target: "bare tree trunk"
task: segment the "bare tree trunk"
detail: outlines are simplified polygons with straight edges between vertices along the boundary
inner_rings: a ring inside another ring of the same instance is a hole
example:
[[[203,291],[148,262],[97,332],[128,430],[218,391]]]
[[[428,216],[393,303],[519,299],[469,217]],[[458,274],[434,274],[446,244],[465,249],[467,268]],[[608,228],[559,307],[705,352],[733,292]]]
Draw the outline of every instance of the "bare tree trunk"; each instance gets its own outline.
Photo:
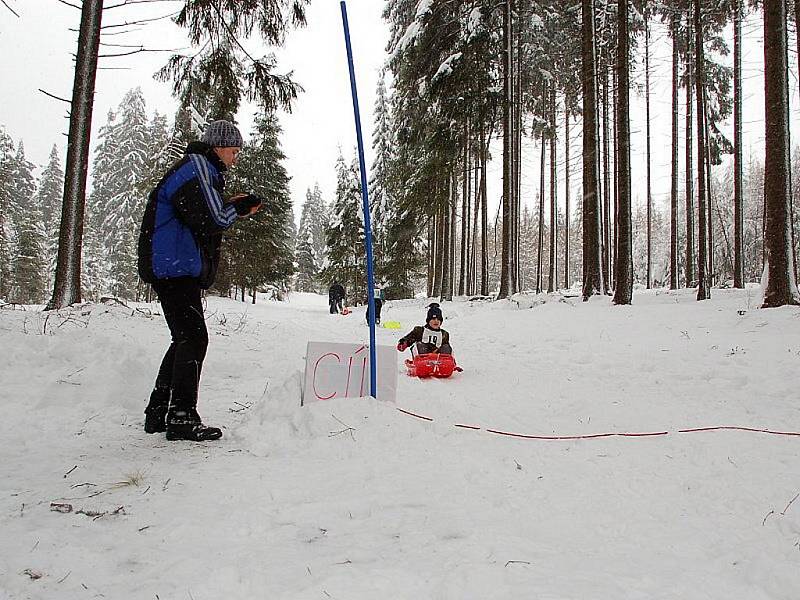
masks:
[[[82,4],[70,115],[70,122],[66,163],[62,212],[53,296],[46,308],[50,310],[64,307],[81,302],[81,260],[86,188],[93,107],[103,5],[103,0],[84,0]]]
[[[460,253],[458,295],[463,296],[465,292],[465,286],[467,274],[468,250],[469,200],[469,184],[470,180],[469,165],[469,127],[465,118],[464,129],[462,175],[461,229],[460,244]]]
[[[473,159],[473,194],[475,199],[472,220],[472,232],[471,234],[472,246],[469,285],[468,295],[476,294],[478,289],[477,284],[478,279],[477,275],[478,253],[478,220],[480,212],[481,195],[480,192],[480,176],[481,170],[479,164],[479,151],[475,149]],[[478,143],[483,144],[482,139]]]
[[[612,219],[610,211],[611,185],[610,151],[609,112],[609,88],[608,65],[603,70],[602,127],[602,144],[603,188],[601,201],[599,205],[601,214],[601,234],[602,238],[601,245],[602,257],[603,279],[605,283],[604,293],[608,293],[608,287],[612,278],[610,270],[611,235],[610,237]]]
[[[569,98],[565,96],[565,228],[564,271],[564,289],[570,289],[570,238],[570,175],[570,123]]]
[[[427,297],[432,297],[434,288],[435,260],[434,262],[436,237],[435,233],[437,230],[437,221],[435,213],[433,218],[429,219],[427,229],[428,242],[427,246],[428,250],[427,291]]]
[[[679,174],[678,155],[678,125],[679,111],[678,107],[679,69],[679,55],[678,44],[679,16],[676,10],[672,18],[672,149],[670,215],[670,289],[675,290],[678,286],[678,178]]]
[[[443,187],[443,193],[445,200],[439,205],[439,229],[437,237],[436,272],[434,287],[434,296],[442,297],[445,293],[446,285],[446,279],[449,274],[447,271],[448,267],[449,243],[448,237],[449,229],[449,196],[450,192],[449,185],[449,174],[444,181],[440,181],[438,185]]]
[[[592,0],[582,0],[582,89],[584,121],[583,126],[583,286],[582,295],[585,302],[593,295],[603,293],[604,289],[600,247],[600,214],[598,202],[597,161],[597,106],[594,7]]]
[[[503,225],[501,267],[499,299],[507,298],[512,292],[511,274],[513,269],[512,244],[512,185],[512,114],[512,60],[511,37],[511,0],[506,0],[503,4],[503,109],[502,125],[503,129],[503,182],[502,213]]]
[[[488,260],[488,213],[487,200],[488,196],[487,185],[487,168],[488,148],[491,132],[487,135],[482,131],[481,156],[481,189],[480,193],[481,201],[481,247],[482,251],[481,262],[481,296],[488,296],[489,275]]]
[[[800,295],[797,288],[794,265],[794,251],[792,236],[790,184],[789,107],[788,95],[787,20],[785,0],[764,0],[765,113],[765,176],[764,191],[766,218],[765,226],[766,276],[763,308],[800,304]]]
[[[551,86],[550,95],[550,121],[551,125],[550,138],[550,239],[549,256],[550,262],[549,266],[548,289],[548,293],[552,293],[558,287],[556,279],[557,268],[556,240],[558,231],[557,222],[557,201],[556,154],[556,120],[557,116],[556,95],[555,86]]]
[[[698,207],[699,234],[698,239],[698,282],[697,301],[710,299],[710,288],[708,278],[708,252],[707,219],[705,163],[706,165],[705,113],[704,109],[705,100],[704,40],[701,16],[701,8],[702,0],[694,0],[695,69],[697,75],[695,89],[697,112],[697,123]]]
[[[688,16],[687,31],[687,54],[686,119],[685,129],[686,137],[686,162],[685,185],[686,217],[686,259],[685,275],[687,288],[695,286],[695,272],[694,268],[695,254],[694,239],[695,235],[694,212],[694,187],[693,158],[693,137],[694,117],[693,117],[695,77],[694,78],[693,33],[692,18]]]
[[[610,240],[608,257],[609,263],[608,271],[609,277],[607,288],[613,290],[616,286],[616,270],[615,265],[617,260],[616,251],[619,233],[617,226],[619,207],[619,156],[619,129],[617,121],[619,85],[617,73],[615,69],[612,76],[612,95],[613,109],[612,113],[613,147],[612,155],[614,159],[614,165],[611,171],[613,176],[612,195],[609,199],[611,216],[609,220],[610,234]]]
[[[515,258],[516,276],[514,289],[518,292],[523,289],[523,276],[521,264],[521,203],[522,139],[522,117],[523,113],[522,104],[522,44],[518,35],[516,69],[517,73],[515,93],[516,97],[515,140],[514,154],[515,158],[515,185],[514,189],[515,205]]]
[[[538,223],[537,265],[536,294],[542,293],[543,288],[543,254],[544,232],[544,204],[545,182],[545,168],[546,144],[545,137],[546,133],[543,128],[541,135],[541,151],[540,174],[540,187],[539,200]]]
[[[734,266],[733,270],[734,282],[734,288],[744,288],[744,266],[743,243],[744,220],[742,158],[742,50],[741,46],[742,38],[742,23],[743,13],[742,0],[735,0],[734,17],[734,128]],[[800,6],[799,0],[795,0],[797,5]]]
[[[615,289],[613,303],[617,305],[630,304],[632,299],[633,280],[632,257],[631,190],[630,157],[629,88],[629,44],[628,21],[629,0],[618,0],[618,41],[617,48],[618,98],[616,118],[619,133],[617,139],[617,148],[618,165],[617,169],[618,191],[616,200],[617,220],[617,238],[615,268]]]
[[[650,41],[649,18],[649,9],[646,0],[645,0],[644,15],[645,39],[645,81],[646,121],[646,160],[647,166],[646,170],[647,186],[647,262],[646,285],[647,289],[652,288],[652,189],[651,166],[651,123],[650,100]]]

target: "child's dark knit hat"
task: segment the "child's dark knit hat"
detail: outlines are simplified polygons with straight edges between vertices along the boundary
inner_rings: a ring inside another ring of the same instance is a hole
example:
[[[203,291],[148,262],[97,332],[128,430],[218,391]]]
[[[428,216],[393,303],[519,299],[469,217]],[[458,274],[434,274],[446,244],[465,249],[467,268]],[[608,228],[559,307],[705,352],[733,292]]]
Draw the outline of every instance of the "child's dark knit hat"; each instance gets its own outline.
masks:
[[[437,318],[439,321],[443,321],[443,317],[441,309],[438,303],[433,303],[429,305],[426,320],[426,324],[430,322],[433,318]]]

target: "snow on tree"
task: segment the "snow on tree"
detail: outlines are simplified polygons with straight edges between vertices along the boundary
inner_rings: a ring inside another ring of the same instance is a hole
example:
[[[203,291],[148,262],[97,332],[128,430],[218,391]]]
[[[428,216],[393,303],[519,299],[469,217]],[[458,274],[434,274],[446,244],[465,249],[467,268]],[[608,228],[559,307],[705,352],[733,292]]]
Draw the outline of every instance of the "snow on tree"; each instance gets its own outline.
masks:
[[[52,287],[55,267],[55,258],[57,250],[64,181],[64,173],[61,168],[61,164],[56,145],[53,145],[50,155],[48,165],[42,173],[38,182],[38,191],[36,201],[36,205],[41,212],[42,222],[45,233],[45,240],[44,255],[47,261],[48,281],[48,287]]]
[[[336,280],[344,286],[349,298],[364,300],[366,293],[366,267],[365,236],[362,209],[362,202],[358,163],[354,158],[348,166],[340,153],[336,163],[337,181],[336,196],[333,204],[331,220],[326,230],[327,254],[327,263],[320,276],[328,284]]]
[[[320,272],[324,265],[326,249],[326,239],[325,235],[328,219],[328,213],[318,183],[313,190],[308,189],[306,193],[306,199],[302,206],[295,253],[295,261],[297,265],[297,273],[296,290],[301,291],[320,291],[322,286],[318,278]]]
[[[136,237],[148,191],[154,180],[153,170],[156,166],[152,157],[157,156],[159,147],[163,147],[164,138],[153,140],[153,125],[148,122],[144,98],[139,87],[125,94],[115,113],[109,115],[109,121],[100,131],[100,142],[95,155],[93,186],[90,198],[90,222],[95,234],[101,234],[100,244],[96,239],[87,244],[89,253],[100,252],[106,261],[100,261],[98,256],[93,256],[94,268],[104,262],[105,269],[96,269],[95,275],[106,280],[98,287],[105,288],[117,297],[137,298],[139,282],[136,265]],[[97,282],[89,282],[89,287],[97,289]]]
[[[47,240],[43,223],[42,212],[38,206],[32,205],[18,216],[18,237],[16,254],[14,258],[13,267],[14,286],[11,298],[15,301],[24,304],[40,303],[44,301],[48,282],[48,270],[45,255]]]
[[[11,222],[12,190],[12,172],[14,160],[14,149],[13,140],[6,133],[4,129],[0,126],[0,300],[6,299],[11,287],[11,272],[10,268],[12,253]]]
[[[227,231],[225,235],[223,252],[225,277],[221,278],[216,287],[236,285],[243,294],[248,289],[255,299],[255,291],[269,285],[276,286],[281,293],[288,288],[288,282],[294,271],[293,255],[293,218],[289,188],[289,177],[283,164],[285,157],[279,142],[281,128],[273,112],[258,114],[255,121],[255,132],[243,148],[237,164],[231,172],[227,189],[232,193],[255,193],[264,199],[264,204],[258,213]]]

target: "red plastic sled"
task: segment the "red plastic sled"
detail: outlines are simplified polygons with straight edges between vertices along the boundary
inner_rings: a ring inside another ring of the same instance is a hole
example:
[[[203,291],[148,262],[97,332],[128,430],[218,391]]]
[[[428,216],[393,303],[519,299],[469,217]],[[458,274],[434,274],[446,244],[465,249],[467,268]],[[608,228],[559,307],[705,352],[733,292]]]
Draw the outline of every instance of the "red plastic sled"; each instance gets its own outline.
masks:
[[[447,378],[451,376],[454,371],[463,371],[457,365],[453,356],[449,354],[428,353],[415,356],[413,359],[406,359],[405,362],[409,376],[415,376],[421,378],[433,377],[442,378]]]

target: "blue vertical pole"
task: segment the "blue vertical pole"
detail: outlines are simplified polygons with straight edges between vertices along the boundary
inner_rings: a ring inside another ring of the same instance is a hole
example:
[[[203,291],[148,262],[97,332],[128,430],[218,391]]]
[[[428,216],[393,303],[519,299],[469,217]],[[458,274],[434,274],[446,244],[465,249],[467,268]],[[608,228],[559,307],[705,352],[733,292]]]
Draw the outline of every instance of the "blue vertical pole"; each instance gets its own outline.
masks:
[[[372,397],[377,398],[377,381],[376,370],[377,366],[376,351],[374,287],[372,240],[366,169],[364,154],[364,148],[358,99],[349,27],[345,0],[340,1],[349,69],[359,155],[359,159],[365,230],[365,242],[367,257],[367,272],[368,288],[367,292],[370,335],[370,388]]]

